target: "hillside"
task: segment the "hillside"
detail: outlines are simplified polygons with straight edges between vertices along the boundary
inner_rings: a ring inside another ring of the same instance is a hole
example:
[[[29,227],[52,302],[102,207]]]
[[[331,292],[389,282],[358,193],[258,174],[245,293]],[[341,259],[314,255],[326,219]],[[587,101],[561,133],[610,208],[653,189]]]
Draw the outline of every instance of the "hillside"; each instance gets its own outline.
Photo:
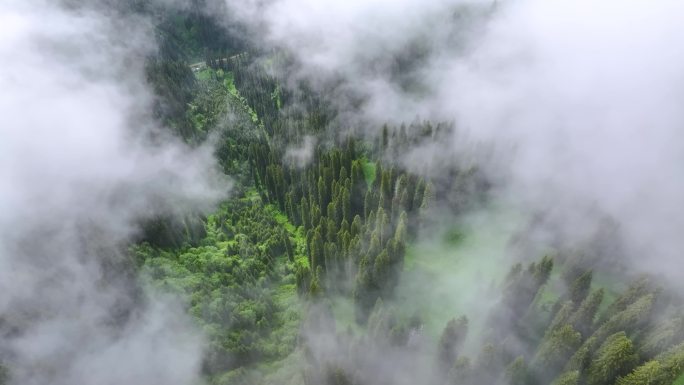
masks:
[[[534,42],[508,60],[487,61],[519,46],[501,36],[524,13],[513,5],[463,2],[419,6],[410,0],[393,11],[373,2],[350,8],[336,1],[323,8],[299,3],[211,1],[165,2],[132,0],[123,2],[62,2],[37,8],[7,7],[19,32],[0,40],[0,55],[16,50],[28,70],[0,77],[0,83],[20,100],[0,106],[12,124],[41,136],[36,140],[13,133],[0,164],[0,208],[8,209],[0,224],[0,285],[7,293],[0,303],[0,384],[50,384],[325,385],[661,385],[684,384],[684,306],[678,273],[678,229],[676,173],[650,175],[651,188],[632,178],[662,160],[652,151],[593,150],[602,125],[626,124],[617,109],[592,120],[577,138],[562,128],[577,121],[569,113],[587,93],[555,79],[565,60],[547,60],[535,76],[517,78],[521,67],[537,65]],[[45,34],[33,31],[39,8],[56,19]],[[35,99],[46,117],[12,110]],[[553,122],[561,129],[530,132],[520,126]],[[654,203],[652,211],[634,204],[623,190],[635,190],[640,202]],[[530,33],[549,10],[529,13]],[[545,99],[539,89],[557,87],[564,91]],[[300,10],[307,23],[288,13],[287,4]],[[581,112],[589,115],[603,108],[598,101]],[[567,96],[573,102],[556,111],[555,103]],[[510,131],[473,132],[510,124]],[[574,167],[584,161],[596,175]],[[660,182],[667,193],[649,195]],[[644,125],[660,121],[644,113]],[[516,103],[529,96],[530,110]],[[505,42],[486,46],[492,36]],[[621,146],[629,132],[612,143]]]

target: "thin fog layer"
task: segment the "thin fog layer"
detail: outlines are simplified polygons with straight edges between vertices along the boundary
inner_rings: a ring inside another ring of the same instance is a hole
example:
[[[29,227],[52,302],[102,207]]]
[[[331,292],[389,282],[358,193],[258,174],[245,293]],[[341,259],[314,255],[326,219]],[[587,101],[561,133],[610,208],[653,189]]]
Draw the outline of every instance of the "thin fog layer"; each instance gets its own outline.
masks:
[[[360,114],[367,127],[379,127],[382,122],[424,119],[454,121],[457,128],[453,141],[439,148],[419,149],[399,160],[420,167],[428,157],[447,157],[472,150],[472,143],[484,143],[495,150],[477,161],[504,185],[499,194],[512,197],[528,212],[543,212],[568,244],[582,244],[603,228],[607,220],[616,224],[626,252],[638,268],[677,278],[684,244],[678,230],[684,226],[684,179],[677,177],[684,172],[684,110],[680,107],[684,101],[684,25],[681,21],[684,5],[678,1],[571,1],[551,2],[539,0],[499,1],[410,0],[338,1],[289,0],[239,2],[227,0],[228,7],[254,28],[261,43],[283,48],[292,55],[291,81],[302,80],[332,91],[332,99],[348,123]]]
[[[152,126],[148,113],[151,96],[144,85],[143,62],[154,47],[148,39],[153,34],[144,19],[127,20],[81,9],[64,10],[52,1],[16,1],[0,3],[0,116],[0,293],[0,359],[11,368],[11,384],[192,384],[198,379],[202,339],[177,303],[169,298],[154,298],[139,287],[135,275],[119,250],[136,230],[135,223],[143,218],[171,210],[210,207],[227,188],[216,176],[210,150],[202,148],[193,150],[168,138]]]

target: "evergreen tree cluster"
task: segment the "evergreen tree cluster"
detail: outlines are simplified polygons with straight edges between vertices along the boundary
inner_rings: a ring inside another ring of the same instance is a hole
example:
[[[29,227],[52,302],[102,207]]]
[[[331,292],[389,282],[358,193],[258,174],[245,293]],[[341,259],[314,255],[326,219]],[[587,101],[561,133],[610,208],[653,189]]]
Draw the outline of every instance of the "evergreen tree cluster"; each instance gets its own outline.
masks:
[[[199,322],[210,342],[204,363],[204,372],[209,375],[220,374],[230,370],[284,357],[291,353],[296,345],[299,316],[296,308],[295,271],[296,249],[287,231],[278,224],[257,197],[234,199],[224,204],[217,213],[207,217],[204,236],[197,246],[189,246],[168,250],[159,249],[144,243],[134,247],[133,254],[140,264],[143,275],[161,290],[175,292],[186,299],[190,312]]]
[[[520,264],[513,266],[505,280],[502,299],[490,316],[487,340],[474,364],[464,364],[463,360],[450,358],[452,367],[450,376],[452,383],[461,385],[486,383],[539,385],[548,383],[582,385],[671,384],[684,372],[684,350],[682,343],[684,336],[681,310],[663,298],[663,292],[646,277],[633,282],[614,302],[600,309],[605,296],[602,288],[591,290],[592,272],[588,270],[564,275],[566,280],[572,278],[566,294],[560,297],[549,316],[534,304],[553,271],[553,261],[547,256],[539,262],[531,264],[524,270]],[[452,334],[453,325],[447,325],[444,336]]]
[[[278,206],[296,226],[302,226],[305,235],[309,262],[307,271],[301,273],[300,290],[316,295],[323,291],[348,294],[351,290],[358,307],[358,320],[364,322],[377,299],[390,296],[402,269],[407,239],[417,230],[409,225],[409,221],[429,205],[430,187],[422,178],[391,168],[383,168],[381,163],[373,163],[374,172],[368,180],[364,171],[370,164],[357,148],[361,146],[352,138],[342,146],[329,150],[319,146],[314,152],[312,162],[303,169],[284,163],[281,153],[266,144],[254,144],[249,151],[255,183],[259,188],[264,200]]]
[[[659,288],[646,279],[636,281],[609,305],[606,291],[594,284],[594,272],[565,262],[562,277],[567,288],[549,312],[537,306],[558,262],[547,257],[526,266],[515,264],[502,284],[502,296],[485,323],[480,345],[471,359],[463,346],[474,328],[465,316],[449,320],[437,341],[430,341],[422,331],[424,315],[408,318],[392,305],[393,291],[399,282],[408,243],[430,220],[430,208],[436,200],[459,212],[487,193],[489,186],[477,167],[458,164],[428,165],[419,176],[400,167],[397,160],[414,149],[442,142],[453,134],[454,126],[426,122],[396,127],[384,126],[377,136],[334,138],[313,148],[309,161],[304,166],[287,161],[287,148],[302,145],[307,135],[321,137],[337,117],[329,104],[302,85],[295,91],[280,88],[280,82],[252,59],[252,54],[219,44],[204,52],[208,78],[193,75],[183,60],[174,57],[151,59],[150,78],[161,98],[160,115],[186,140],[205,137],[209,130],[220,126],[224,115],[239,117],[221,131],[217,154],[226,173],[239,176],[236,197],[217,214],[201,219],[201,228],[160,219],[147,234],[149,243],[135,249],[139,264],[158,286],[182,292],[188,299],[190,311],[205,329],[212,346],[205,362],[205,372],[215,376],[215,383],[238,383],[249,366],[281,359],[298,347],[306,353],[301,371],[304,384],[395,384],[402,375],[426,384],[593,385],[672,384],[684,371],[684,316]],[[336,331],[334,313],[327,300],[336,295],[353,299],[359,332]],[[300,323],[297,300],[309,304],[308,317]],[[408,365],[392,371],[386,369],[388,359]],[[321,356],[320,341],[327,341],[333,348]],[[179,36],[212,36],[194,32]],[[192,21],[182,24],[194,31]]]

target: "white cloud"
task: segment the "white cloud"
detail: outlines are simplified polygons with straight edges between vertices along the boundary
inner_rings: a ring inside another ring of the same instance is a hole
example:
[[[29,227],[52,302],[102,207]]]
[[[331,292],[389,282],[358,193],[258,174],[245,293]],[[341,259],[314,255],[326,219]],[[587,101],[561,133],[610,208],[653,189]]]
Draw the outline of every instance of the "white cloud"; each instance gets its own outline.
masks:
[[[144,82],[144,57],[153,50],[151,25],[141,18],[129,20],[92,9],[66,9],[50,1],[7,1],[0,4],[0,207],[0,314],[2,325],[1,357],[12,369],[12,384],[191,384],[198,379],[203,340],[179,305],[171,299],[154,298],[140,290],[119,250],[136,230],[137,220],[169,210],[210,207],[227,192],[227,185],[219,177],[209,148],[192,149],[165,135],[163,130],[155,127],[149,113],[151,97]]]

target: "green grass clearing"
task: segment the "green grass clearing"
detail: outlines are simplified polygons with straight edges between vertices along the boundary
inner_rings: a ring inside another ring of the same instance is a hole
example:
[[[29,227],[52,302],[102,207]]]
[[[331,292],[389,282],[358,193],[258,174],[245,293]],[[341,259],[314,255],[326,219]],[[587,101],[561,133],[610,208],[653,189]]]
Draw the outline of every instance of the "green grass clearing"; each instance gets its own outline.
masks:
[[[510,236],[518,221],[517,215],[501,208],[493,207],[475,215],[467,216],[457,224],[442,234],[437,234],[434,238],[417,242],[408,248],[404,272],[396,293],[400,311],[407,317],[417,314],[422,318],[427,336],[437,340],[447,322],[452,318],[465,315],[470,319],[470,328],[473,335],[479,334],[485,315],[499,294],[496,288],[509,267],[505,251]]]
[[[362,166],[365,179],[368,186],[372,185],[375,179],[376,175],[376,163],[374,162],[368,161],[365,157],[362,161]]]

